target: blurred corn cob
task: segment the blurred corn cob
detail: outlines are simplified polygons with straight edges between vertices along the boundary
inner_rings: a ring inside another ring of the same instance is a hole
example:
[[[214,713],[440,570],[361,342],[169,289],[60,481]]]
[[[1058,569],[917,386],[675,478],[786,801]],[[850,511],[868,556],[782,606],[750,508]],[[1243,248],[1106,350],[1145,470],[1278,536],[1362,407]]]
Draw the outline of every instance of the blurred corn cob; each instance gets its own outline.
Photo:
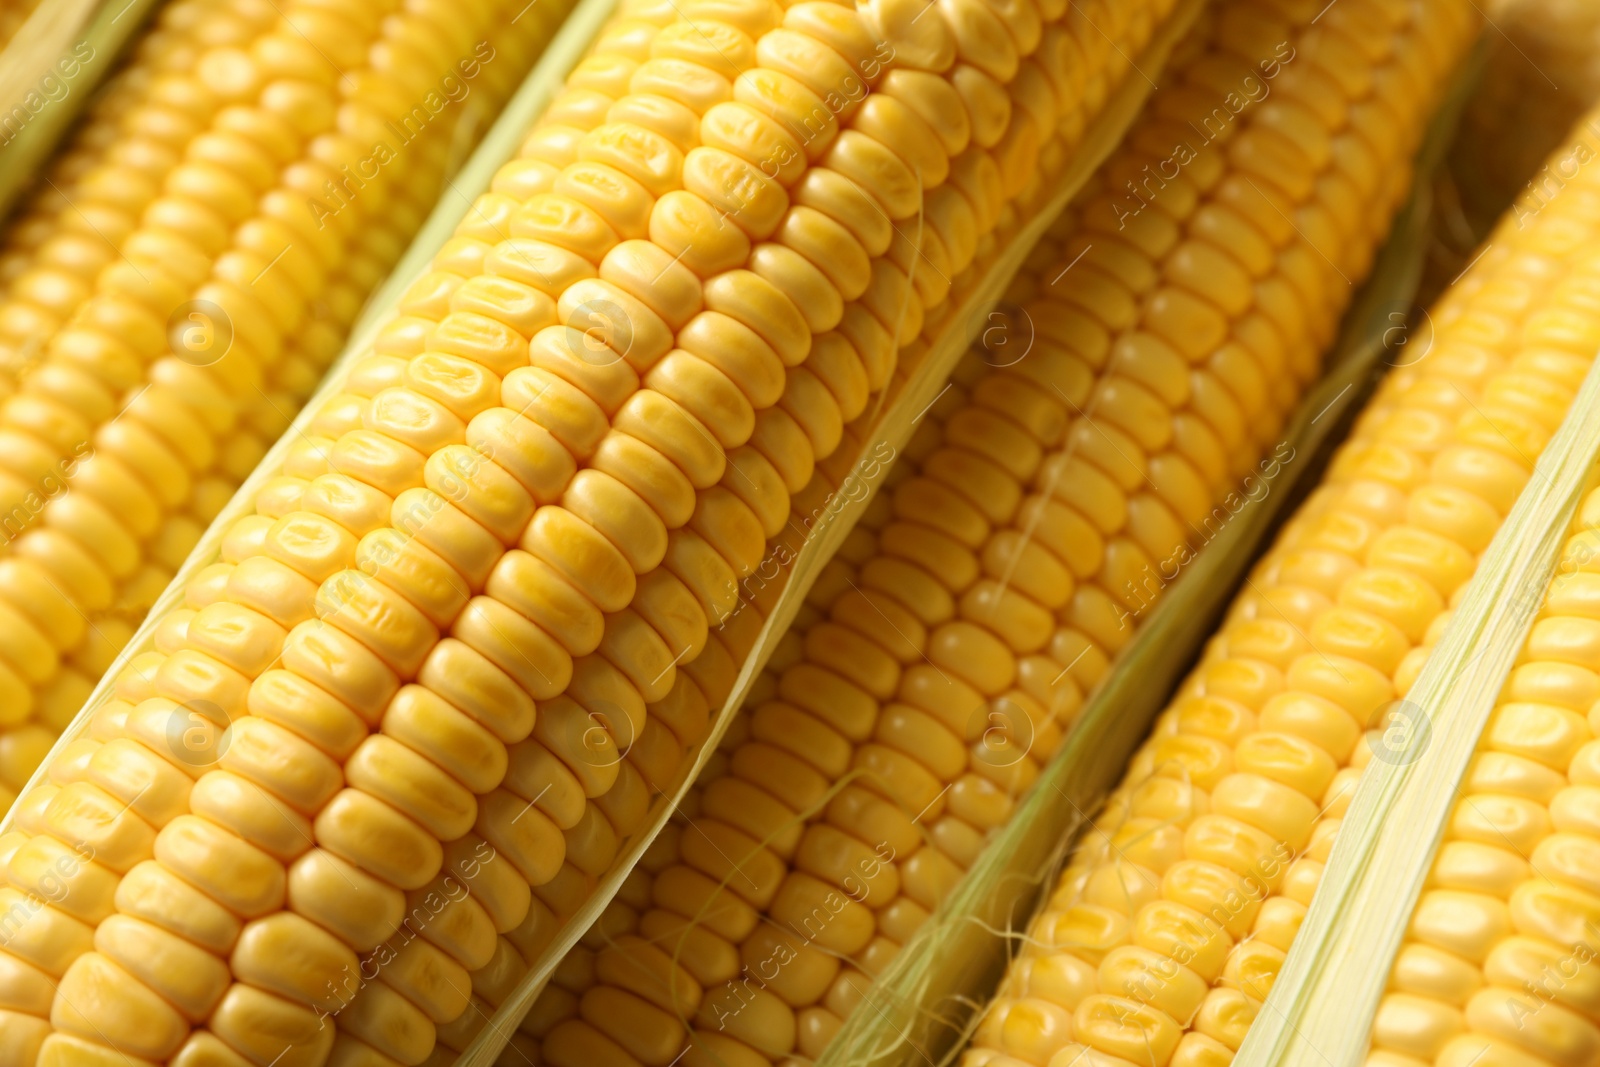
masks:
[[[6,637],[0,655],[0,789],[17,789],[128,638],[203,530],[309,395],[366,299],[425,218],[446,176],[498,108],[560,16],[561,3],[542,4],[508,27],[520,4],[349,3],[182,0],[169,6],[10,227],[0,250],[0,502],[0,612]]]
[[[1316,886],[1359,769],[1371,758],[1398,758],[1386,748],[1387,710],[1410,686],[1481,552],[1507,514],[1600,346],[1600,320],[1592,303],[1600,265],[1591,248],[1600,213],[1588,173],[1581,170],[1537,211],[1508,215],[1476,262],[1435,307],[1420,358],[1391,374],[1334,460],[1325,482],[1288,525],[1252,580],[1063,874],[964,1060],[969,1065],[1100,1063],[1226,1064],[1261,1007]],[[1480,891],[1516,884],[1515,834],[1544,825],[1530,795],[1554,801],[1560,774],[1536,764],[1583,744],[1582,719],[1560,709],[1578,696],[1593,659],[1582,618],[1549,618],[1537,625],[1504,707],[1467,789],[1499,795],[1457,815],[1463,846],[1441,853],[1437,887],[1413,920],[1413,939],[1374,1037],[1378,1062],[1529,1063],[1528,1050],[1565,1064],[1581,1045],[1560,1046],[1559,1012],[1513,1035],[1505,996],[1468,1000],[1477,984],[1470,967],[1494,942],[1483,923],[1506,913]],[[1599,140],[1585,128],[1551,160],[1593,153]],[[1463,1001],[1481,1034],[1455,1041]]]

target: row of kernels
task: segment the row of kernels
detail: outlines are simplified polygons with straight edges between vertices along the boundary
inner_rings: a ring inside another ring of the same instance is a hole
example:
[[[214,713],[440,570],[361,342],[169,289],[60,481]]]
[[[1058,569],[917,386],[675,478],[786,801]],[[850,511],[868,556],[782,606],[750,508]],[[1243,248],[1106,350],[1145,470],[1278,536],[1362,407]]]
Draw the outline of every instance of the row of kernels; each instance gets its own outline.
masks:
[[[726,826],[757,839],[766,833],[777,803],[767,795],[775,774],[793,780],[806,764],[780,747],[768,748],[765,762],[753,748],[733,764],[724,757],[730,752],[744,752],[751,733],[748,715],[732,721],[721,746],[667,828],[647,852],[624,891],[566,959],[523,1023],[521,1032],[536,1040],[552,1063],[568,1064],[600,1055],[626,1063],[633,1056],[666,1062],[684,1048],[686,1033],[671,1017],[677,1013],[693,1018],[707,989],[735,978],[742,963],[736,944],[753,929],[755,911],[715,877],[679,865],[681,836],[711,833],[714,848],[727,848]],[[745,582],[738,611],[725,618],[715,633],[739,659],[752,647],[765,611],[783,584],[764,575],[760,583]],[[850,473],[861,443],[853,441],[820,465],[809,491],[841,486]],[[751,695],[752,707],[778,686],[777,674],[803,654],[786,637]],[[715,1054],[752,1065],[766,1061],[740,1032],[716,1035]],[[855,579],[844,559],[836,557],[813,589],[802,612],[832,600],[817,589]],[[794,519],[779,537],[796,549],[790,532],[802,532],[817,517],[801,495],[796,497]],[[725,669],[698,682],[706,694],[725,695],[732,683],[737,659],[729,658]],[[643,1017],[656,1023],[637,1032],[618,1032],[608,1025],[621,1008],[629,1018]],[[864,560],[870,557],[870,539],[861,528],[840,555]],[[789,855],[802,826],[791,820],[774,847]],[[640,989],[635,980],[639,970],[673,976]],[[769,1003],[764,1022],[784,1026],[781,1006]],[[601,973],[585,962],[598,951],[610,962]],[[707,859],[709,837],[699,837],[689,849]],[[863,525],[880,526],[888,511],[880,507]],[[812,788],[819,795],[826,787],[819,777]],[[805,803],[785,793],[789,803]],[[656,875],[671,870],[658,884]]]
[[[473,976],[473,990],[482,1003],[439,1026],[440,1047],[457,1052],[473,1039],[543,947],[582,904],[594,879],[604,872],[644,812],[629,814],[617,810],[609,793],[584,813],[593,824],[611,831],[600,836],[586,835],[575,850],[571,837],[562,875],[543,886],[534,887],[535,901],[522,925],[505,934],[493,960]],[[738,669],[732,653],[747,654],[759,626],[761,608],[753,608],[735,631],[710,633],[705,652],[686,664],[668,699],[651,704],[647,730],[653,726],[661,740],[647,745],[643,736],[628,749],[625,759],[653,792],[670,787],[682,763],[708,725],[707,694],[719,701],[730,691]],[[522,1040],[529,1041],[559,1020],[550,1019],[550,998],[545,996],[522,1026]],[[595,926],[608,938],[632,933],[635,923],[617,918],[627,905],[615,904]],[[590,931],[584,945],[597,950],[596,931]],[[779,585],[760,598],[768,607]],[[642,888],[648,898],[648,886],[639,886],[634,876],[635,899]],[[560,996],[562,973],[551,988]],[[680,978],[693,988],[692,979]]]

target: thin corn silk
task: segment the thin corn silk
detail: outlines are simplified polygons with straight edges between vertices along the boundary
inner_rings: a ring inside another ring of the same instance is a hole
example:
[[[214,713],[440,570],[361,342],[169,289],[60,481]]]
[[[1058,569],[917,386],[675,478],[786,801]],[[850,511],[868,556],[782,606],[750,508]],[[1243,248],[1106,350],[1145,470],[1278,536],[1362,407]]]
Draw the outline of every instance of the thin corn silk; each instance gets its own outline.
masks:
[[[1435,307],[1426,357],[1391,374],[1335,458],[1323,485],[1286,528],[1075,855],[965,1056],[970,1063],[1065,1063],[1078,1055],[1160,1063],[1229,1062],[1257,1014],[1312,897],[1360,769],[1372,760],[1408,760],[1421,734],[1416,712],[1403,702],[1482,552],[1509,511],[1590,366],[1600,333],[1590,302],[1598,263],[1587,247],[1598,216],[1581,180],[1526,222],[1508,215],[1481,258]],[[1555,601],[1559,577],[1475,759],[1373,1033],[1375,1061],[1543,1057],[1559,1062],[1582,1042],[1558,1012],[1519,1030],[1516,1010],[1541,1003],[1538,993],[1490,996],[1475,970],[1501,938],[1523,945],[1534,921],[1565,915],[1546,893],[1525,911],[1507,910],[1525,858],[1553,828],[1536,796],[1551,804],[1590,736],[1582,714],[1569,710],[1587,676],[1582,600]],[[1581,572],[1595,512],[1592,496],[1581,510],[1559,574]],[[1550,640],[1577,641],[1570,654]]]
[[[540,928],[530,885],[570,901],[614,842],[643,819],[651,786],[619,753],[643,744],[653,722],[678,744],[702,727],[706,708],[677,680],[707,644],[707,617],[720,617],[813,469],[892,371],[902,335],[917,336],[963,270],[980,269],[1055,173],[1126,62],[1109,43],[1092,46],[1103,67],[1075,63],[1089,35],[1022,10],[1012,26],[975,7],[920,21],[913,35],[885,36],[840,8],[751,4],[627,12],[613,25],[377,342],[222,547],[222,561],[188,587],[189,607],[161,621],[155,646],[118,678],[118,694],[19,807],[9,855],[25,893],[48,876],[52,891],[8,950],[56,993],[23,999],[0,1022],[44,1059],[206,1057],[294,1063],[372,1054],[416,1064],[468,1005],[469,973],[493,962],[500,933]],[[1159,12],[1104,14],[1103,25],[1138,49]],[[74,850],[71,878],[30,863]],[[912,16],[891,3],[870,19],[897,28]],[[951,17],[977,25],[959,58]],[[679,719],[645,715],[680,691]],[[1031,89],[1015,110],[1004,88],[1015,78]],[[937,134],[920,115],[967,117]]]
[[[1365,32],[1366,56],[1347,50],[1356,23],[1313,28],[1314,6],[1263,28],[1256,5],[1223,5],[1183,51],[1141,125],[1035,257],[1012,293],[1039,338],[1026,358],[1013,362],[998,345],[973,356],[928,415],[862,528],[825,575],[675,830],[663,835],[580,949],[570,954],[524,1024],[519,1046],[550,1061],[669,1062],[677,1057],[756,1063],[794,1053],[815,1059],[882,969],[1006,818],[1143,612],[1234,510],[1259,499],[1294,453],[1276,436],[1348,299],[1341,275],[1363,275],[1391,210],[1408,188],[1407,167],[1430,111],[1413,86],[1441,87],[1468,40],[1468,13],[1399,5],[1351,11],[1352,19],[1386,14],[1390,36]],[[1222,77],[1219,70],[1270,82],[1278,111],[1240,115],[1221,152],[1173,153],[1172,129]],[[1254,164],[1310,88],[1337,78],[1352,87],[1346,108],[1323,101],[1326,142],[1282,151],[1303,163],[1302,177],[1270,179]],[[1183,177],[1129,196],[1132,179],[1152,174],[1154,148],[1184,162]],[[1234,29],[1249,18],[1266,50],[1246,60]],[[1402,108],[1375,158],[1372,115]],[[1377,195],[1387,207],[1373,223],[1354,206]]]
[[[8,805],[131,635],[205,529],[303,404],[337,352],[358,312],[419,227],[444,183],[521,77],[566,8],[561,0],[518,19],[510,1],[455,7],[419,1],[281,4],[181,0],[166,7],[0,239],[0,750],[0,799]],[[64,92],[86,83],[89,64],[112,62],[86,44],[58,66]]]

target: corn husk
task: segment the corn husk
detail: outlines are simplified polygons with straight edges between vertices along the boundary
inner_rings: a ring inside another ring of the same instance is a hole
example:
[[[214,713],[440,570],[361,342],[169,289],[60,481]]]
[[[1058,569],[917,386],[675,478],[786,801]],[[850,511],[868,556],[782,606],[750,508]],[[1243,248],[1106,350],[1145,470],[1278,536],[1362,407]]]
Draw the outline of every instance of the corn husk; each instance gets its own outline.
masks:
[[[1124,767],[1194,660],[1270,535],[1311,487],[1351,416],[1388,365],[1404,365],[1405,356],[1387,344],[1396,308],[1410,308],[1426,257],[1432,207],[1431,181],[1482,67],[1481,45],[1463,65],[1419,149],[1413,193],[1397,217],[1367,281],[1346,315],[1322,381],[1306,395],[1283,435],[1294,451],[1264,497],[1240,510],[1167,590],[1084,706],[1071,733],[1010,819],[934,914],[904,946],[819,1060],[817,1067],[938,1067],[956,1058],[993,992],[1046,887],[1052,883],[1076,836],[1122,777]]]

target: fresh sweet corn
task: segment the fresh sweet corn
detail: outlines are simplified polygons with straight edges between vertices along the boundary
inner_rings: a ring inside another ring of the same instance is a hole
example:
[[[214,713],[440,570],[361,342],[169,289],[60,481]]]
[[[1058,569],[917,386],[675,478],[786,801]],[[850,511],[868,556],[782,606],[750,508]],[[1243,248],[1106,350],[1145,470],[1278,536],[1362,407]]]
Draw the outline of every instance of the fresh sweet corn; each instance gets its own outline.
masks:
[[[1592,249],[1600,218],[1595,177],[1582,170],[1536,211],[1508,214],[1479,258],[1431,312],[1432,331],[1387,379],[1334,459],[1326,480],[1286,527],[1071,861],[965,1056],[968,1067],[1089,1063],[1228,1064],[1270,989],[1319,880],[1360,768],[1373,758],[1404,759],[1405,722],[1394,723],[1392,702],[1410,688],[1483,550],[1507,515],[1600,347],[1600,259]],[[1583,573],[1549,600],[1487,736],[1403,953],[1374,1036],[1378,1063],[1510,1064],[1577,1063],[1590,1053],[1592,1025],[1553,1003],[1513,1034],[1519,1008],[1538,1005],[1519,984],[1541,967],[1536,922],[1562,946],[1570,934],[1558,924],[1584,916],[1585,890],[1545,880],[1583,852],[1552,832],[1585,810],[1587,721],[1596,662]],[[1574,146],[1592,156],[1598,139],[1586,128]],[[1596,518],[1592,496],[1579,517],[1583,529]],[[1558,842],[1531,862],[1541,838]]]
[[[1591,1060],[1600,1046],[1600,1028],[1594,1023],[1595,983],[1591,968],[1600,940],[1593,925],[1600,917],[1595,873],[1600,870],[1600,716],[1600,613],[1595,592],[1600,579],[1600,491],[1591,491],[1578,510],[1538,615],[1484,729],[1391,973],[1389,987],[1372,1022],[1372,1067],[1480,1062],[1489,1067],[1578,1064]]]
[[[0,256],[0,657],[0,786],[7,801],[82,702],[211,520],[315,387],[363,303],[416,231],[453,164],[526,69],[527,57],[552,30],[561,3],[546,4],[514,26],[512,0],[482,0],[463,7],[417,0],[307,0],[285,6],[262,0],[181,0],[169,7],[8,231]]]
[[[34,859],[78,850],[69,888],[26,919],[31,933],[7,943],[24,979],[0,1032],[46,1064],[184,1062],[420,1062],[433,1052],[436,1025],[461,1017],[471,972],[492,963],[499,935],[533,921],[531,885],[567,905],[585,894],[597,862],[644,818],[651,788],[634,764],[614,757],[653,736],[698,728],[691,700],[679,720],[659,711],[680,689],[678,667],[710,648],[707,619],[723,615],[812,472],[896,365],[902,335],[914,338],[960,280],[975,278],[1039,201],[1169,5],[1099,11],[1091,34],[1057,2],[993,12],[971,0],[931,8],[884,0],[859,12],[830,4],[708,0],[629,9],[611,27],[421,281],[245,517],[225,532],[222,559],[188,587],[189,607],[161,621],[156,646],[118,677],[118,695],[16,808],[19,832],[3,843],[20,892],[47,873]]]
[[[686,1063],[758,1065],[792,1056],[815,1060],[891,959],[1011,811],[1150,602],[1228,515],[1293,459],[1276,436],[1324,348],[1407,183],[1409,158],[1470,29],[1465,7],[1379,2],[1333,10],[1311,27],[1321,5],[1226,2],[1194,33],[1123,149],[1055,227],[1012,292],[1038,340],[1019,361],[1005,347],[972,353],[925,420],[856,539],[830,566],[695,796],[539,998],[515,1047],[554,1067]],[[1199,153],[1142,207],[1123,192],[1204,114],[1202,102],[1239,78],[1270,72],[1271,95],[1223,136],[1226,148]],[[516,938],[488,969],[486,1010],[496,1003]],[[1331,83],[1349,87],[1338,108],[1323,93]]]

